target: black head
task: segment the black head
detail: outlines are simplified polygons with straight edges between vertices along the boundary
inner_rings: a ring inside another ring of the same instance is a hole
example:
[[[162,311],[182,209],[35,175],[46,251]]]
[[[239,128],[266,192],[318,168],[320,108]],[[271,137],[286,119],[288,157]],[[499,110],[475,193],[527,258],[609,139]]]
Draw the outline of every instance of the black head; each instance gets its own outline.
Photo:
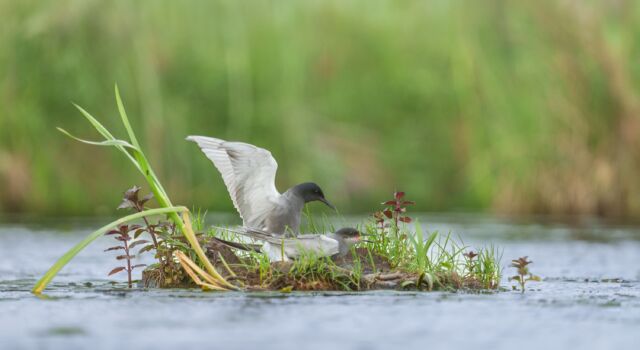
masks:
[[[310,183],[304,183],[296,186],[295,188],[297,192],[303,199],[305,203],[314,201],[318,201],[322,202],[331,208],[335,210],[335,207],[326,199],[322,190],[317,184],[309,182]]]
[[[349,227],[345,227],[340,229],[335,232],[335,236],[336,234],[344,239],[350,239],[348,238],[355,239],[359,239],[362,235],[357,229]]]

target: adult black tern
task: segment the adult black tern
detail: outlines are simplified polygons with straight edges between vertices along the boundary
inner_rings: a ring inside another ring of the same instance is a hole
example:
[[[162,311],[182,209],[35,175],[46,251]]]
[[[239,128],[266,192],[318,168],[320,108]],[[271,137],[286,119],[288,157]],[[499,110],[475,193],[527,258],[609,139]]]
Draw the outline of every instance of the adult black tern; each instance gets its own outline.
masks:
[[[297,185],[280,194],[275,186],[275,177],[277,169],[277,163],[269,151],[250,144],[239,142],[231,142],[215,138],[200,136],[188,136],[187,140],[195,142],[212,162],[221,174],[234,205],[243,220],[243,227],[254,228],[276,235],[283,235],[290,232],[298,235],[302,211],[304,204],[313,201],[320,201],[335,210],[334,206],[326,199],[322,190],[317,184],[309,182]]]
[[[302,234],[292,238],[285,238],[281,236],[276,236],[264,231],[244,227],[239,229],[223,229],[260,242],[262,244],[253,244],[232,242],[216,238],[216,240],[230,247],[248,251],[253,251],[265,253],[271,261],[287,261],[298,258],[301,254],[308,253],[316,254],[319,256],[335,256],[342,257],[347,255],[353,245],[361,240],[362,235],[357,229],[351,228],[343,228],[333,233],[325,234]]]

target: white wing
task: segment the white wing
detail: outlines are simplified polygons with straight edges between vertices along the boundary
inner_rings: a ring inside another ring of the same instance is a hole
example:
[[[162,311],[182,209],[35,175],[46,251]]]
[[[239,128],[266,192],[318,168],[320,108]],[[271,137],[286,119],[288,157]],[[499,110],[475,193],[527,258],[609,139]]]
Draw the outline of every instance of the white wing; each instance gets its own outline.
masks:
[[[305,252],[315,254],[319,256],[331,256],[339,253],[339,242],[332,238],[322,235],[306,235],[302,238],[298,237],[289,239],[284,239],[283,241],[285,253],[289,258],[296,258],[305,253]]]
[[[235,233],[255,240],[264,242],[261,250],[269,256],[270,261],[288,261],[288,258],[297,258],[305,252],[315,254],[319,256],[332,256],[339,253],[339,243],[337,240],[322,234],[304,234],[291,238],[277,237],[268,232],[258,229],[245,227],[233,229],[234,228],[224,228],[216,227],[219,229]]]
[[[269,151],[246,143],[238,142],[229,142],[219,139],[201,136],[188,136],[187,140],[196,142],[205,154],[213,163],[221,174],[235,207],[243,220],[245,226],[254,227],[262,227],[264,219],[273,208],[274,203],[280,195],[275,186],[275,176],[277,169],[277,163]]]

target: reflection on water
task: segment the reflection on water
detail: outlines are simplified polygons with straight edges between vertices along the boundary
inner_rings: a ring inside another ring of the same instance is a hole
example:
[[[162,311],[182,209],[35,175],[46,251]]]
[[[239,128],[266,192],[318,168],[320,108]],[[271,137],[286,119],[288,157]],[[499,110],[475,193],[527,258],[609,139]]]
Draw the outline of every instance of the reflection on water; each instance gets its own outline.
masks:
[[[544,278],[544,282],[530,284],[526,294],[509,291],[489,294],[389,292],[343,293],[204,293],[197,290],[126,290],[120,276],[110,281],[106,275],[113,265],[112,256],[102,253],[109,240],[100,240],[83,252],[55,278],[44,299],[28,293],[36,279],[63,253],[80,239],[93,225],[63,224],[62,229],[51,230],[49,225],[5,225],[0,228],[0,343],[7,349],[37,348],[84,349],[90,344],[92,348],[117,348],[155,349],[182,346],[204,346],[218,348],[248,348],[279,349],[295,348],[324,349],[330,348],[369,349],[403,346],[426,348],[459,347],[519,349],[562,348],[598,348],[635,349],[640,321],[640,243],[636,227],[594,225],[577,228],[561,224],[513,223],[477,216],[431,216],[420,219],[430,229],[459,234],[468,245],[494,244],[503,248],[503,265],[507,267],[509,259],[527,255],[533,260],[532,271]],[[505,276],[503,286],[509,287]]]

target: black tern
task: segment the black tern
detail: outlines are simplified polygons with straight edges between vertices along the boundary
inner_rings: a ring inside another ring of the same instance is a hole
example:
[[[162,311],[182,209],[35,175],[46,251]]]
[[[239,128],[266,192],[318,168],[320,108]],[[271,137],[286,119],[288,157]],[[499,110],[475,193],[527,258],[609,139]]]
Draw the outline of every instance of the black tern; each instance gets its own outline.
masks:
[[[264,231],[244,227],[239,229],[223,229],[260,242],[262,244],[253,244],[232,242],[216,238],[216,240],[230,247],[243,250],[261,252],[266,254],[271,261],[287,261],[297,258],[306,252],[316,254],[319,256],[336,256],[340,257],[345,256],[349,253],[352,246],[361,240],[362,234],[357,230],[353,228],[343,228],[333,233],[325,234],[304,234],[291,238],[285,238],[276,236]]]
[[[292,187],[282,194],[275,188],[275,177],[277,169],[277,163],[269,151],[244,142],[231,142],[215,138],[200,136],[188,136],[187,140],[195,142],[212,162],[221,174],[234,205],[243,220],[243,226],[258,229],[272,234],[281,235],[288,233],[298,234],[302,210],[305,204],[312,201],[320,201],[335,210],[334,206],[326,199],[322,190],[317,184],[309,182]]]

